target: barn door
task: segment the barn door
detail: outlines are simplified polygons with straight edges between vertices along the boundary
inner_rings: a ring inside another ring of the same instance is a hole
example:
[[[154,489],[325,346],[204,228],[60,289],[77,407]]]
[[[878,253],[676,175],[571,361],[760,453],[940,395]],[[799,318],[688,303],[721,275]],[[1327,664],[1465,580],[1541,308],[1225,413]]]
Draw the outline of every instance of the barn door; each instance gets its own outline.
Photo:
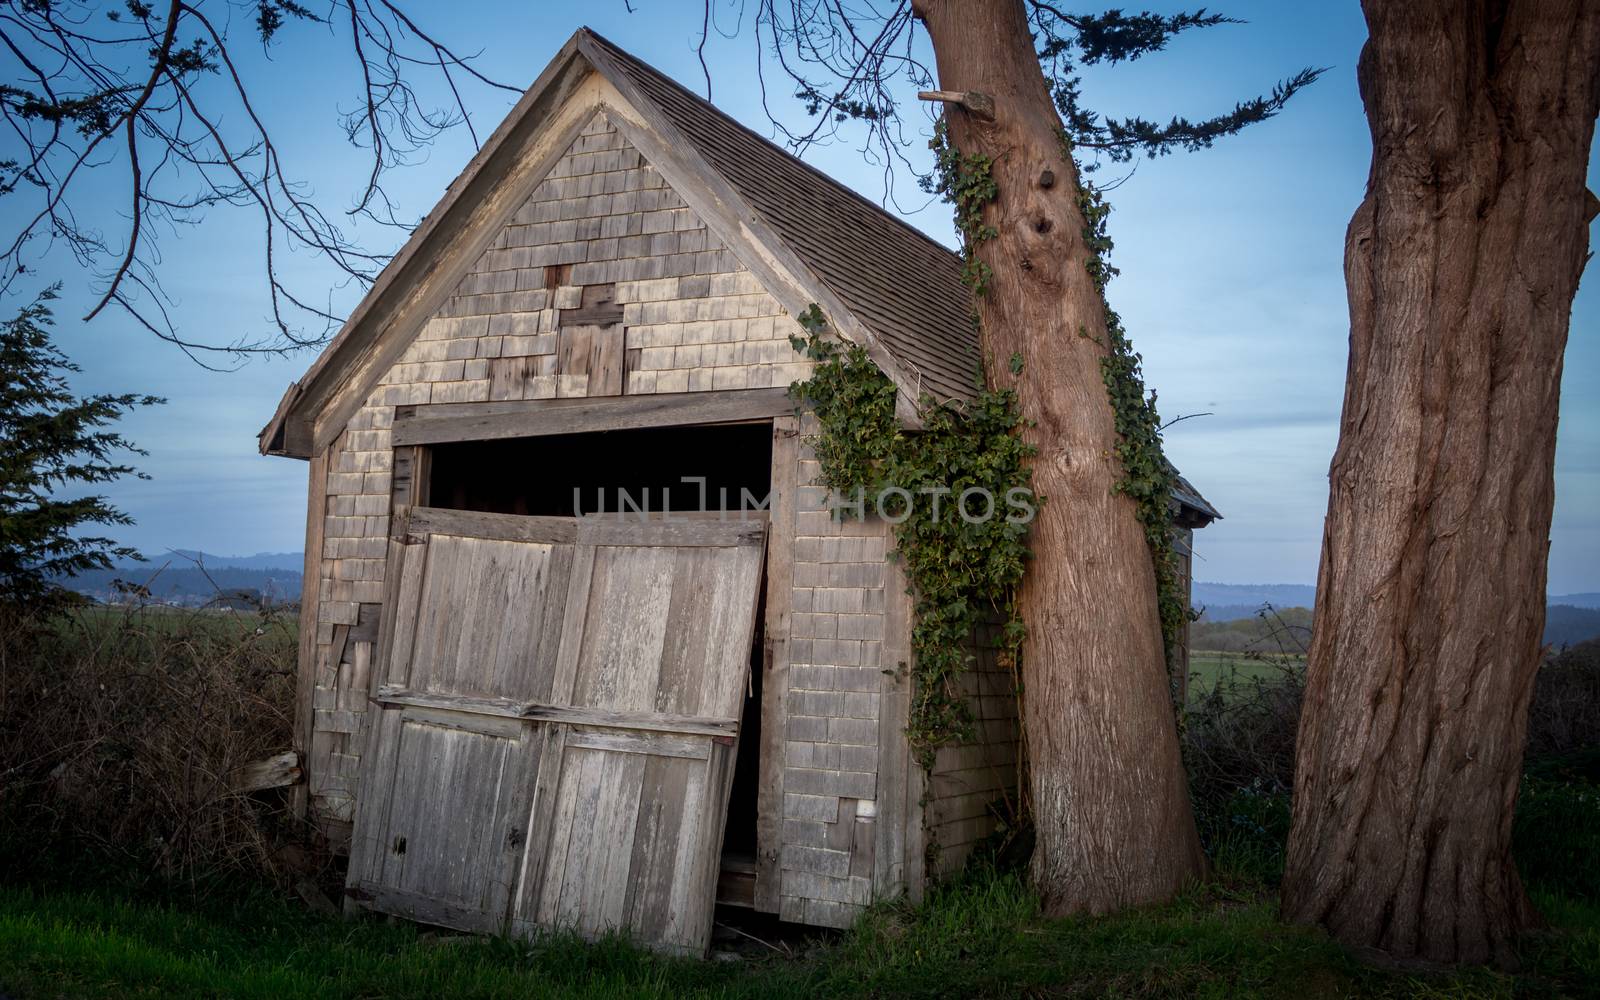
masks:
[[[399,527],[388,570],[390,581],[375,703],[358,798],[348,879],[350,897],[371,908],[465,930],[502,931],[525,840],[527,795],[539,765],[542,737],[522,716],[525,705],[549,700],[576,546],[576,525],[569,519],[513,517],[416,508]]]
[[[655,522],[545,519],[420,510],[413,513],[400,554],[385,677],[376,697],[381,709],[365,763],[350,874],[352,893],[374,908],[457,927],[526,933],[536,927],[563,927],[591,936],[615,929],[666,950],[700,954],[706,946],[761,574],[764,523],[748,521]]]
[[[718,868],[762,569],[764,522],[708,520],[659,524],[585,519],[574,569],[558,673],[550,707],[534,713],[552,723],[542,750],[527,857],[513,913],[512,931],[555,925],[590,937],[615,929],[664,950],[701,955],[709,940]]]

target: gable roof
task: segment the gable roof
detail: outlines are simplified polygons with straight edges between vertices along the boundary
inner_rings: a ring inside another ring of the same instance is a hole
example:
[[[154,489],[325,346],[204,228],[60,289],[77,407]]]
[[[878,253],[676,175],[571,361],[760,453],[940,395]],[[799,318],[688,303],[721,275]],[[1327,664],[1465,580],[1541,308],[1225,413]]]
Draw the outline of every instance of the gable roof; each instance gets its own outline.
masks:
[[[732,184],[742,197],[878,337],[925,390],[942,401],[972,397],[979,354],[969,291],[962,281],[958,254],[741,124],[652,67],[589,31],[585,40],[602,59],[602,72],[619,72],[658,107],[708,164]]]
[[[395,255],[337,335],[299,381],[290,386],[272,419],[258,437],[262,453],[308,457],[330,439],[403,348],[408,324],[414,334],[426,298],[413,287],[427,281],[447,285],[441,260],[469,245],[477,232],[480,243],[515,210],[516,200],[491,197],[529,167],[540,134],[554,130],[563,105],[580,91],[586,78],[597,74],[646,122],[633,136],[661,172],[698,189],[721,236],[754,245],[750,268],[795,278],[807,294],[796,300],[799,309],[815,300],[842,336],[860,343],[901,390],[903,401],[926,393],[942,401],[971,398],[978,374],[979,346],[958,254],[733,119],[676,82],[586,28],[577,30]],[[1193,488],[1175,491],[1175,499],[1209,518],[1219,516]]]
[[[353,412],[352,401],[375,384],[406,328],[420,325],[418,283],[439,283],[448,263],[487,231],[485,203],[530,171],[538,134],[553,132],[563,107],[591,77],[599,77],[633,120],[631,137],[656,167],[693,202],[693,188],[708,223],[727,240],[759,277],[788,286],[791,313],[817,301],[841,336],[860,343],[911,400],[925,391],[942,400],[970,397],[976,376],[977,344],[958,258],[950,250],[752,132],[661,74],[585,28],[575,32],[377,279],[340,331],[301,379],[292,385],[259,440],[262,452],[306,457],[327,444],[335,428]],[[505,198],[494,209],[509,215]]]

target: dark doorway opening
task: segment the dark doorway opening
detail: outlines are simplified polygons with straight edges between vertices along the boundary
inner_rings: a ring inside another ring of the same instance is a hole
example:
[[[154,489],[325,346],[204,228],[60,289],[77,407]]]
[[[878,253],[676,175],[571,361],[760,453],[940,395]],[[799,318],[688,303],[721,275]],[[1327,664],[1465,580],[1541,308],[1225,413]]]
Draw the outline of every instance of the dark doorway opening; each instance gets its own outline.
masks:
[[[622,509],[660,511],[733,510],[756,507],[764,502],[770,485],[771,427],[770,423],[639,429],[433,445],[429,497],[433,506],[498,513],[555,516],[570,516]]]

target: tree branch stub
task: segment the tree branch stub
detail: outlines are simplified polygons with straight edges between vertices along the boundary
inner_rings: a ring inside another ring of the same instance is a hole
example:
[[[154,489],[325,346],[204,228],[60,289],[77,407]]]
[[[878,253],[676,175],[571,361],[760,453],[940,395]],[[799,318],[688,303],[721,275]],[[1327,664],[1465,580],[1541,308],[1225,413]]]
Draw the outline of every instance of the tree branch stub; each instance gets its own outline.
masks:
[[[919,91],[918,96],[919,100],[940,102],[957,105],[976,117],[985,120],[993,121],[995,108],[993,98],[986,94],[974,91]]]

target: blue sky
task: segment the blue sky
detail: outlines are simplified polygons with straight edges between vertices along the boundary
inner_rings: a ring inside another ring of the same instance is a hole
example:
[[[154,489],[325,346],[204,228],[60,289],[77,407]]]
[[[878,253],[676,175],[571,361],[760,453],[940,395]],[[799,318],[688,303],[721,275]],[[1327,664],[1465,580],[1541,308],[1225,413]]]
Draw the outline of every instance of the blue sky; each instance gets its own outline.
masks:
[[[1226,517],[1199,537],[1197,578],[1225,582],[1313,582],[1344,376],[1348,325],[1342,273],[1343,230],[1363,191],[1370,149],[1353,73],[1365,29],[1356,2],[1318,4],[1230,3],[1219,8],[1250,23],[1202,31],[1139,63],[1085,73],[1085,95],[1099,111],[1155,117],[1213,114],[1307,65],[1330,69],[1281,116],[1209,151],[1143,161],[1111,195],[1119,277],[1109,291],[1145,361],[1164,416],[1210,411],[1170,429],[1167,451]],[[108,491],[138,522],[120,535],[152,555],[177,546],[227,554],[299,549],[305,522],[305,463],[256,456],[254,436],[313,355],[254,361],[231,373],[208,373],[112,311],[84,325],[90,285],[66,253],[45,259],[40,274],[66,283],[57,340],[85,369],[77,384],[85,391],[145,391],[168,396],[170,404],[129,418],[125,429],[152,454],[141,463],[153,479],[119,484]],[[693,48],[700,29],[698,4],[642,1],[630,15],[620,0],[599,3],[475,4],[415,8],[420,21],[461,50],[482,49],[480,69],[509,83],[529,84],[575,27],[588,25],[697,90],[703,85]],[[362,162],[345,144],[336,117],[355,95],[343,48],[323,29],[295,29],[269,57],[245,53],[269,126],[279,132],[285,159],[329,206],[347,206],[360,187]],[[1575,303],[1564,377],[1550,579],[1552,593],[1600,590],[1600,344],[1600,293],[1592,267]],[[164,276],[184,332],[223,341],[265,330],[259,233],[245,213],[223,212],[163,240]],[[754,84],[756,49],[748,25],[734,40],[713,36],[708,52],[716,104],[751,127],[769,133]],[[405,213],[425,214],[472,154],[468,136],[457,131],[392,178],[390,188]],[[846,142],[809,151],[807,160],[871,197],[883,195],[883,175]],[[115,199],[126,179],[112,163],[87,187],[108,233],[122,225]],[[289,264],[347,311],[357,297],[314,260],[299,257]],[[482,89],[466,92],[481,135],[510,107],[512,96]],[[933,204],[907,214],[909,221],[947,243],[953,242],[947,206]],[[900,205],[915,210],[926,202],[909,177],[899,179]],[[773,106],[790,121],[801,121],[803,110],[779,88]],[[392,250],[398,236],[378,231],[373,243]],[[920,165],[928,156],[918,137],[908,152]],[[1102,182],[1127,172],[1110,165]]]

